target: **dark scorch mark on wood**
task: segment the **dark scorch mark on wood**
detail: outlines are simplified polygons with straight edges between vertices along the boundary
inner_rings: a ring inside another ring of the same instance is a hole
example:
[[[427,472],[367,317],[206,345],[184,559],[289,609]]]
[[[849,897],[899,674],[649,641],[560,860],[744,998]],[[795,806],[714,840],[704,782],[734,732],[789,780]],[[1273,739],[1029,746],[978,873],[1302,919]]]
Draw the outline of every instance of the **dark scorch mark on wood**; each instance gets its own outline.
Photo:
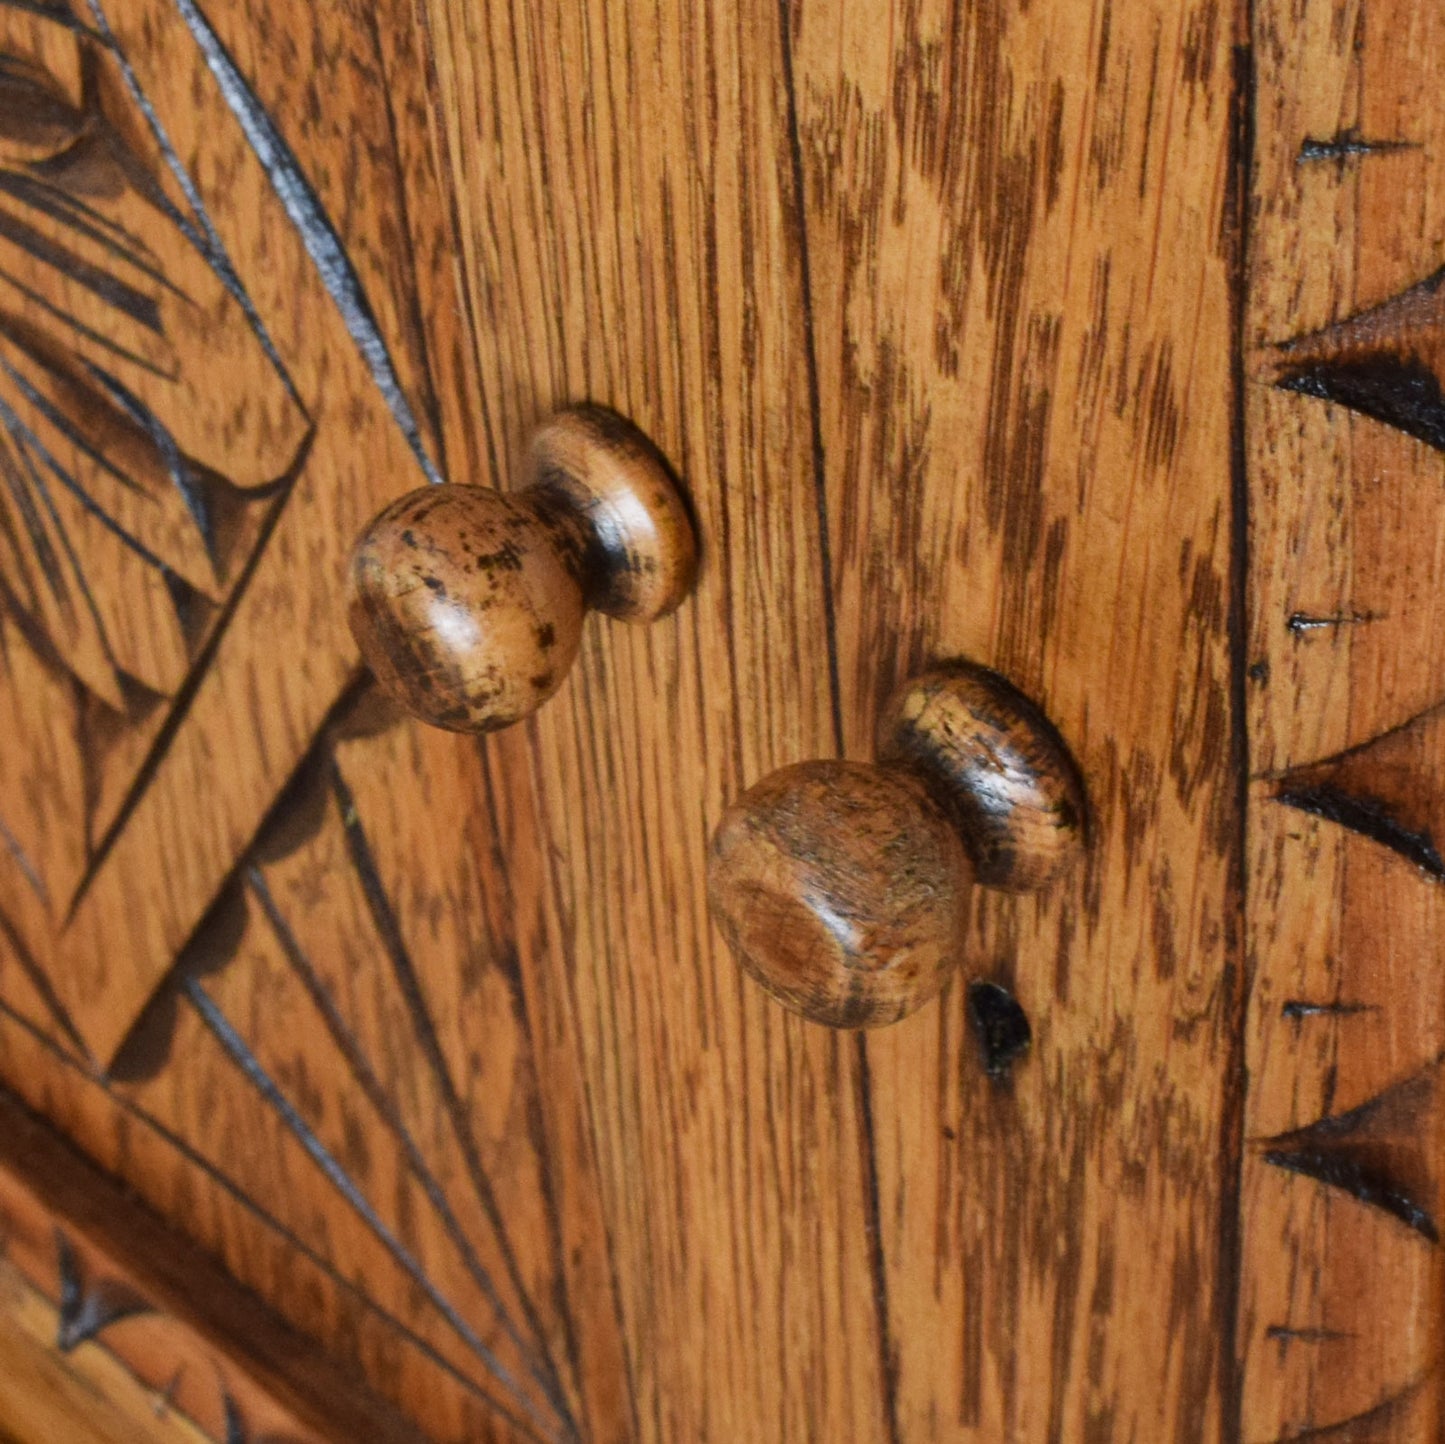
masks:
[[[970,983],[968,990],[968,1011],[981,1049],[984,1069],[990,1078],[1001,1080],[1007,1077],[1012,1067],[1028,1050],[1032,1041],[1032,1030],[1025,1011],[1009,990],[998,984],[986,981]]]

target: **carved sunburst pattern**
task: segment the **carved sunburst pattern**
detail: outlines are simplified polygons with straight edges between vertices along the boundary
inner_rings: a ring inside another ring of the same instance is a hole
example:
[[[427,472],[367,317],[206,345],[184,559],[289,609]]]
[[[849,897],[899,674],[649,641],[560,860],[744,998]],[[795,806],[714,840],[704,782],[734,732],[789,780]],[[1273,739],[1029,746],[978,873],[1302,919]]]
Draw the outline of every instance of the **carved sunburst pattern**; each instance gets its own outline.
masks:
[[[0,840],[32,887],[62,916],[126,804],[214,636],[298,464],[308,433],[308,418],[186,174],[105,26],[102,11],[83,16],[62,4],[0,4],[0,733],[0,787],[7,799]]]

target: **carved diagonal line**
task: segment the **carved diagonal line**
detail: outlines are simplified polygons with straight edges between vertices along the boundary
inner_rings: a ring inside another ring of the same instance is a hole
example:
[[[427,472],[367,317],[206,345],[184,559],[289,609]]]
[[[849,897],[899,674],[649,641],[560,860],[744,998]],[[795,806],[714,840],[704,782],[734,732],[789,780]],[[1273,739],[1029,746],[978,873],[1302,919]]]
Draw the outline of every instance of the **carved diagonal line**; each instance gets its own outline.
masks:
[[[277,904],[262,872],[252,864],[246,871],[247,884],[260,905],[284,955],[323,1019],[328,1031],[369,1101],[402,1149],[410,1169],[461,1256],[466,1267],[494,1309],[501,1327],[522,1355],[529,1372],[562,1417],[571,1415],[549,1359],[537,1357],[537,1345],[530,1345],[511,1320],[492,1281],[445,1196],[441,1186],[376,1073],[359,1040],[342,1017],[334,999],[307,956]]]
[[[1395,1085],[1350,1112],[1321,1119],[1305,1127],[1264,1140],[1263,1160],[1286,1171],[1302,1174],[1348,1193],[1359,1201],[1390,1214],[1433,1243],[1439,1243],[1440,1175],[1435,1153],[1441,1125],[1441,1059],[1437,1059],[1418,1074]]]
[[[193,978],[182,981],[181,992],[229,1058],[343,1198],[452,1329],[500,1383],[545,1439],[575,1439],[575,1431],[565,1420],[562,1434],[555,1423],[541,1415],[506,1367],[453,1306],[407,1248],[391,1230],[355,1182],[317,1136],[209,994]]]
[[[519,1268],[506,1225],[478,1150],[469,1115],[444,1055],[422,984],[396,917],[353,796],[338,763],[332,759],[330,776],[333,795],[340,813],[350,858],[363,890],[374,925],[388,955],[399,990],[412,1022],[414,1036],[444,1101],[447,1116],[478,1199],[499,1243],[512,1286],[523,1305],[529,1327],[538,1339],[547,1337]]]
[[[237,118],[301,238],[376,384],[428,482],[441,483],[443,479],[432,461],[361,282],[328,215],[297,160],[204,14],[193,0],[176,0],[177,9],[194,37],[231,110]]]
[[[157,185],[147,195],[177,226],[204,259],[240,307],[261,348],[297,406],[310,420],[310,415],[270,335],[240,277],[209,214],[195,182],[179,156],[130,63],[111,30],[99,0],[88,0],[98,38],[104,42],[115,62],[127,90],[143,118],[168,167],[190,206],[193,217],[182,216]]]

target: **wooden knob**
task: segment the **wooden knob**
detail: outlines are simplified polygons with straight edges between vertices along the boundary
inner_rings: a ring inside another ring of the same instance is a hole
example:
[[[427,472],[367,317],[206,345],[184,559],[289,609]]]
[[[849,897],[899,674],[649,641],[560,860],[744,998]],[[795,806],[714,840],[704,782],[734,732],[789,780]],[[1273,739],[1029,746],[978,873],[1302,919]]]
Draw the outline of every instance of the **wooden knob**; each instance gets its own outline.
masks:
[[[485,732],[509,725],[534,711],[559,688],[579,648],[583,619],[589,606],[627,622],[651,622],[678,607],[697,576],[697,548],[693,528],[667,464],[638,428],[608,409],[588,404],[558,412],[533,437],[530,485],[515,494],[462,484],[428,486],[400,498],[378,515],[356,543],[350,567],[349,620],[363,659],[384,689],[411,714],[432,725],[460,732]]]
[[[968,892],[974,882],[1011,890],[1041,888],[1080,853],[1085,833],[1086,802],[1078,771],[1057,731],[1034,705],[999,675],[971,664],[955,662],[907,682],[885,709],[879,737],[879,765],[820,761],[789,766],[763,779],[726,812],[714,836],[709,863],[709,901],[725,937],[744,968],[785,1005],[815,1022],[842,1028],[870,1027],[898,1021],[935,995],[961,961]]]

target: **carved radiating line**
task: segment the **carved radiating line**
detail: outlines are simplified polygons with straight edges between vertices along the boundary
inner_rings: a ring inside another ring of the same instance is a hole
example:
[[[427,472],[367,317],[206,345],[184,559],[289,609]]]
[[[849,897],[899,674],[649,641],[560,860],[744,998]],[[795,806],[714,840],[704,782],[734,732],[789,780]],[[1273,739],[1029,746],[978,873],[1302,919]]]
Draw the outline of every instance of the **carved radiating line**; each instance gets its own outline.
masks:
[[[26,425],[4,400],[0,397],[0,421],[23,454],[36,453],[47,470],[81,503],[82,507],[143,561],[157,570],[163,570],[167,564],[117,521],[53,455],[31,428]],[[80,573],[80,563],[70,547],[67,532],[50,499],[49,492],[32,461],[30,471],[45,506],[60,533],[75,570]],[[0,368],[13,375],[8,365],[0,357]]]
[[[1370,1408],[1348,1418],[1324,1425],[1307,1425],[1279,1437],[1271,1444],[1386,1444],[1405,1444],[1406,1436],[1398,1432],[1398,1427],[1409,1421],[1411,1408],[1422,1391],[1422,1381],[1416,1380],[1398,1393]],[[1424,1438],[1411,1433],[1412,1440]]]
[[[82,208],[59,189],[31,176],[0,167],[0,192],[50,217],[97,244],[109,254],[127,263],[176,296],[187,300],[184,295],[148,255],[138,254],[130,247],[108,234],[85,213],[88,208]]]
[[[547,1338],[517,1263],[505,1223],[477,1149],[468,1114],[447,1063],[419,977],[394,912],[352,794],[336,759],[330,763],[331,788],[340,813],[349,856],[364,893],[373,924],[391,962],[393,973],[412,1024],[414,1036],[431,1071],[478,1200],[494,1232],[510,1280],[524,1310],[529,1328],[540,1341]]]
[[[0,368],[15,385],[20,394],[73,445],[127,490],[147,501],[153,501],[143,486],[95,447],[73,421],[54,405],[31,381],[0,354]],[[37,360],[20,339],[4,324],[4,318],[0,316],[0,334],[24,349],[33,363]],[[38,449],[45,449],[29,428],[26,433]]]
[[[207,499],[195,475],[169,430],[155,413],[116,378],[87,360],[82,360],[85,369],[120,409],[149,436],[162,458],[172,482],[183,501],[201,536],[210,560],[216,563],[216,543],[215,530]]]
[[[0,207],[0,238],[6,239],[64,277],[90,292],[105,304],[125,314],[142,326],[158,335],[163,334],[158,304],[154,298],[128,284],[115,275],[92,264],[4,209]]]
[[[65,0],[0,0],[0,8],[8,8],[36,15],[69,29],[85,33],[90,33],[73,13]]]
[[[50,180],[40,168],[54,161],[63,160],[67,152],[62,152],[47,161],[31,162],[25,173],[6,172],[11,175],[23,174],[24,180],[36,187],[56,205],[109,233],[124,243],[120,253],[176,295],[187,300],[191,299],[175,285],[160,267],[160,259],[143,237],[72,192]]]
[[[1320,616],[1295,611],[1288,619],[1287,624],[1289,630],[1296,635],[1325,630],[1335,630],[1348,626],[1368,624],[1385,618],[1377,613],[1350,613]]]
[[[59,536],[70,570],[103,648],[107,665],[114,675],[118,670],[98,608],[79,558],[42,477],[31,456],[27,440],[38,448],[62,482],[66,481],[66,473],[53,462],[4,400],[0,396],[0,422],[24,465],[31,483]],[[77,492],[84,504],[94,508],[80,488]],[[96,509],[101,521],[107,520],[103,512]],[[115,683],[119,690],[118,675]]]
[[[213,28],[193,0],[176,0],[177,9],[192,33],[230,109],[237,118],[305,246],[374,380],[428,482],[444,481],[430,457],[361,282],[326,211],[294,155]]]
[[[55,991],[49,976],[33,956],[18,930],[4,910],[0,908],[0,935],[9,943],[11,951],[52,1020],[76,1049],[84,1055],[85,1046],[67,1011]]]
[[[60,1290],[56,1347],[63,1354],[68,1354],[85,1342],[93,1340],[108,1327],[125,1319],[152,1312],[152,1305],[129,1286],[112,1280],[102,1280],[92,1283],[87,1280],[79,1258],[65,1233],[57,1227],[55,1232]]]
[[[487,1272],[445,1196],[441,1186],[370,1063],[360,1042],[342,1017],[332,994],[316,971],[277,904],[263,873],[253,863],[246,868],[246,879],[288,961],[323,1020],[333,1040],[369,1101],[401,1147],[410,1168],[471,1274],[493,1308],[503,1330],[520,1351],[530,1373],[574,1434],[576,1425],[550,1360],[540,1360],[511,1320]]]
[[[0,842],[10,854],[40,900],[48,906],[49,899],[43,880],[33,865],[13,832],[6,824],[3,817],[0,817]]]
[[[1346,1017],[1378,1011],[1378,1007],[1374,1005],[1334,1001],[1316,1002],[1299,999],[1286,1000],[1281,1009],[1281,1017],[1291,1021],[1298,1022],[1310,1017],[1319,1016]]]
[[[4,269],[0,267],[0,280],[17,290],[30,301],[84,338],[163,380],[170,382],[178,381],[178,372],[169,372],[135,352],[122,346],[85,323],[68,311],[60,307]]]
[[[1324,1343],[1348,1341],[1359,1337],[1353,1333],[1321,1327],[1298,1327],[1280,1324],[1270,1324],[1265,1331],[1266,1338],[1284,1343],[1298,1342],[1311,1343]]]
[[[547,1436],[556,1438],[551,1422],[545,1419],[505,1366],[441,1292],[407,1248],[398,1239],[347,1172],[319,1139],[208,993],[193,978],[182,981],[181,992],[230,1059],[342,1197],[455,1332]]]
[[[0,1013],[65,1068],[77,1074],[87,1084],[100,1088],[116,1108],[153,1134],[214,1183],[227,1196],[303,1258],[342,1293],[353,1299],[469,1394],[497,1412],[533,1439],[536,1432],[501,1400],[461,1370],[416,1331],[339,1272],[334,1265],[274,1215],[267,1211],[233,1179],[155,1116],[125,1096],[0,997]]]
[[[158,185],[150,188],[146,195],[174,222],[204,259],[242,310],[258,342],[294,402],[309,419],[310,415],[269,333],[234,266],[191,175],[185,167],[106,18],[99,0],[86,0],[96,24],[95,33],[112,56],[133,101],[141,113],[172,174],[190,206],[196,223],[192,224],[175,209]]]

